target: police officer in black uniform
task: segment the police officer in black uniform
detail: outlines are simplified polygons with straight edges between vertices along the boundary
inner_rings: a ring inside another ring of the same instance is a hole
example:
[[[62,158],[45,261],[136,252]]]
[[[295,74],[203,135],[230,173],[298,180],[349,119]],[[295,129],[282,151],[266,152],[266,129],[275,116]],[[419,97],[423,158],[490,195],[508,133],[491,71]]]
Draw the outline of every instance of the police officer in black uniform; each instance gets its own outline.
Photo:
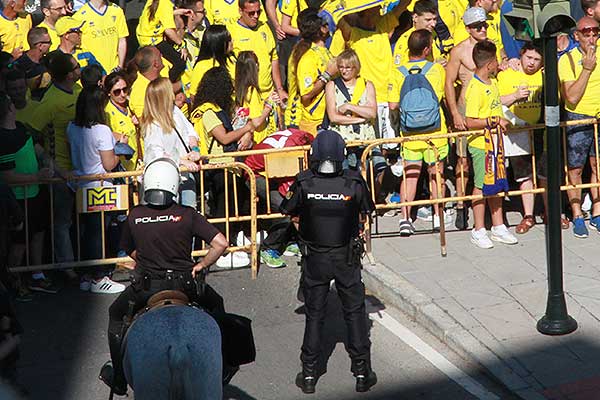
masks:
[[[198,300],[196,285],[194,279],[197,273],[214,263],[222,254],[228,245],[226,238],[198,212],[190,207],[180,205],[175,202],[178,191],[180,177],[179,170],[175,162],[167,158],[159,158],[149,163],[144,172],[144,200],[147,204],[134,207],[129,214],[122,233],[121,246],[137,263],[131,278],[132,284],[110,305],[108,336],[112,365],[110,361],[101,369],[100,378],[111,387],[113,392],[118,395],[127,394],[127,385],[122,366],[121,346],[124,322],[123,318],[131,311],[136,311],[144,307],[148,299],[154,294],[162,290],[182,290],[192,302]],[[192,241],[194,236],[210,244],[209,252],[198,264],[191,259]],[[130,301],[134,306],[130,311]]]
[[[281,212],[298,218],[303,270],[301,284],[305,300],[306,320],[303,344],[301,350],[302,371],[296,376],[296,384],[305,393],[314,393],[318,377],[317,366],[320,350],[322,328],[326,312],[326,304],[331,280],[335,279],[336,288],[341,300],[348,337],[347,349],[351,359],[351,370],[356,378],[356,391],[365,392],[378,381],[370,366],[370,344],[365,306],[365,289],[361,279],[361,258],[364,248],[360,237],[360,226],[375,208],[366,184],[358,172],[341,168],[345,157],[345,142],[337,132],[326,130],[318,133],[312,145],[310,153],[310,169],[299,174],[281,206]]]

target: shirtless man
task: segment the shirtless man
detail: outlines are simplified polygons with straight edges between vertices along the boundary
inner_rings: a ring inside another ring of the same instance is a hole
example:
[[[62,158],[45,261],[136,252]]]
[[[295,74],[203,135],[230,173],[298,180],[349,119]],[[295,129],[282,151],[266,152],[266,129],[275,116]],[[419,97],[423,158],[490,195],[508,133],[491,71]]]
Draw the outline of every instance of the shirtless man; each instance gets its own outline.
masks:
[[[465,92],[469,82],[473,77],[475,66],[472,57],[473,49],[476,43],[487,39],[487,17],[484,8],[473,7],[466,10],[463,16],[463,21],[469,34],[469,38],[461,42],[452,49],[446,69],[445,89],[447,104],[452,116],[454,130],[466,131],[465,106]],[[464,196],[468,178],[467,137],[462,137],[457,140],[456,151],[458,158],[456,169],[456,186],[457,196]],[[457,205],[456,227],[460,230],[468,229],[468,210],[461,201]],[[455,88],[455,83],[459,84],[459,88]],[[456,89],[460,90],[457,97]]]

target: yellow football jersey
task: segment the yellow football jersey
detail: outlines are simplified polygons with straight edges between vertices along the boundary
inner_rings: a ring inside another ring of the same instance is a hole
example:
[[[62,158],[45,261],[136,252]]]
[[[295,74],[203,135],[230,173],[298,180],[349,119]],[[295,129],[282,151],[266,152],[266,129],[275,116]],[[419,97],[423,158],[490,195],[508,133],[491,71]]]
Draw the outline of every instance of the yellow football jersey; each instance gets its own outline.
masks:
[[[11,53],[16,49],[20,47],[23,51],[29,50],[29,46],[27,40],[28,31],[32,28],[32,21],[30,15],[22,16],[18,15],[15,19],[10,20],[5,17],[3,13],[0,12],[0,39],[2,46],[2,51],[9,53]]]
[[[51,42],[50,49],[56,49],[60,43],[60,38],[56,32],[56,30],[47,25],[43,20],[38,26],[39,27],[43,27],[47,29]]]
[[[259,87],[262,93],[270,93],[274,88],[272,76],[272,62],[278,59],[275,39],[269,27],[266,23],[259,22],[258,26],[254,29],[248,28],[237,21],[227,26],[233,41],[234,52],[236,56],[242,51],[253,51],[257,56],[259,63]]]
[[[130,96],[130,101],[129,105],[134,114],[139,118],[141,118],[144,108],[144,104],[146,91],[148,86],[151,81],[138,72],[137,77],[135,81],[132,86]]]
[[[108,74],[119,65],[118,52],[118,47],[119,39],[129,36],[128,29],[123,11],[117,4],[110,3],[102,13],[94,8],[90,2],[86,2],[73,17],[84,22],[82,28],[82,51],[92,53]]]
[[[291,17],[291,27],[298,28],[297,21],[297,17],[300,12],[308,8],[308,6],[305,0],[282,0],[278,8],[281,13]]]
[[[227,25],[236,21],[240,18],[240,14],[238,0],[206,0],[204,4],[206,11],[206,17],[211,24],[218,24]],[[263,9],[259,17],[259,21],[266,23],[267,21],[267,16]]]
[[[109,101],[105,109],[107,117],[107,124],[113,132],[126,135],[128,139],[127,144],[132,147],[135,153],[129,161],[121,157],[121,164],[128,170],[134,170],[136,166],[136,161],[139,156],[136,135],[136,128],[132,120],[132,116],[129,111],[123,112],[113,103]],[[143,149],[143,139],[140,137],[140,144]]]
[[[206,59],[202,60],[199,60],[194,67],[191,74],[190,93],[195,96],[199,84],[202,78],[207,71],[212,68],[218,66],[218,62],[214,59]],[[232,59],[232,61],[227,63],[227,69],[233,81],[235,78],[235,63]]]
[[[44,140],[46,151],[52,154],[58,166],[67,170],[72,170],[70,153],[66,131],[68,125],[75,117],[75,106],[77,98],[81,90],[80,86],[76,84],[71,92],[64,91],[53,84],[44,95],[38,106],[35,109],[26,122],[35,130],[43,133]]]
[[[408,30],[401,35],[396,43],[393,54],[394,64],[396,67],[401,65],[409,61],[409,57],[408,40],[410,36],[415,30],[414,26]],[[433,31],[433,40],[432,51],[429,56],[427,60],[434,62],[442,59],[442,45],[436,35]]]
[[[466,90],[466,109],[465,116],[469,118],[485,119],[493,116],[504,117],[500,97],[498,83],[495,79],[491,79],[491,84],[484,83],[476,74],[470,81]],[[468,138],[469,146],[484,150],[485,148],[485,140],[483,135],[473,135]]]
[[[159,0],[157,9],[155,13],[154,18],[150,21],[150,7],[154,0],[148,0],[145,5],[139,20],[136,31],[136,36],[140,46],[155,45],[163,41],[163,34],[166,29],[176,29],[175,21],[173,13],[174,9],[174,3],[170,0]]]
[[[296,81],[299,97],[305,95],[311,91],[320,74],[326,70],[328,62],[331,60],[332,56],[327,48],[313,45],[299,60],[296,73]],[[325,92],[324,90],[316,96],[308,106],[303,105],[299,102],[302,112],[301,121],[319,122],[322,121],[325,113],[326,104],[325,97]]]

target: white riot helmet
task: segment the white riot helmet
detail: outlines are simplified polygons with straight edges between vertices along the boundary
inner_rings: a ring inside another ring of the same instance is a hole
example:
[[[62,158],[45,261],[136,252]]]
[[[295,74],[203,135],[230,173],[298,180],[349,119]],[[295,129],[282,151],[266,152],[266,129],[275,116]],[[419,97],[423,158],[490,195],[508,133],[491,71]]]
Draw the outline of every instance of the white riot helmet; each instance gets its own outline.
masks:
[[[158,206],[164,206],[169,205],[174,202],[178,194],[180,179],[179,169],[176,163],[170,158],[163,157],[155,159],[146,166],[143,177],[143,183],[144,193],[143,197],[145,202],[151,205]]]

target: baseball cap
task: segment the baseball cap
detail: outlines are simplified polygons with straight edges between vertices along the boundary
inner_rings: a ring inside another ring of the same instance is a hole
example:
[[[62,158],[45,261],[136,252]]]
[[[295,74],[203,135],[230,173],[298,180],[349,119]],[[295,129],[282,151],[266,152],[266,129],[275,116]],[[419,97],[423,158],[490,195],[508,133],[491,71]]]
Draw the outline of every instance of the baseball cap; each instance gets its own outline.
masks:
[[[486,12],[483,8],[479,7],[469,7],[465,12],[463,16],[463,21],[466,27],[476,23],[483,22],[487,21],[487,16]]]
[[[58,36],[62,36],[67,33],[74,30],[80,30],[82,26],[86,23],[69,16],[64,16],[59,18],[55,24],[56,32]]]

